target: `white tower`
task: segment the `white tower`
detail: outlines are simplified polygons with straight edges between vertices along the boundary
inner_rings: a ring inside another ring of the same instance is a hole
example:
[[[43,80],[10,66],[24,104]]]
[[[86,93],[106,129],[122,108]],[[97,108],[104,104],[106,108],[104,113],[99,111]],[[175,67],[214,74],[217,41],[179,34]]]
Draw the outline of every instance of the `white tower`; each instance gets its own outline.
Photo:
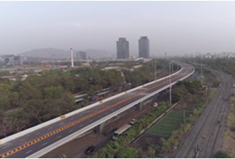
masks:
[[[73,50],[74,49],[70,48],[71,54],[71,67],[74,67],[73,54]]]

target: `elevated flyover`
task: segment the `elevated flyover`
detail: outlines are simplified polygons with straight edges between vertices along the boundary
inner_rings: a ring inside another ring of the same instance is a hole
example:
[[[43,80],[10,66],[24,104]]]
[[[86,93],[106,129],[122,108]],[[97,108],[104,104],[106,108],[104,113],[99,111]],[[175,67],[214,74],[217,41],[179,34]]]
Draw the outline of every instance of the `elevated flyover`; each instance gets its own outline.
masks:
[[[180,63],[181,69],[177,72],[171,75],[152,82],[148,83],[106,99],[95,103],[78,110],[72,112],[44,123],[28,129],[0,140],[0,157],[20,158],[31,157],[37,158],[66,143],[70,141],[80,135],[98,126],[102,128],[103,123],[112,118],[125,111],[130,108],[139,104],[141,106],[143,101],[168,88],[176,83],[181,80],[183,80],[188,77],[194,73],[194,67],[188,64]]]

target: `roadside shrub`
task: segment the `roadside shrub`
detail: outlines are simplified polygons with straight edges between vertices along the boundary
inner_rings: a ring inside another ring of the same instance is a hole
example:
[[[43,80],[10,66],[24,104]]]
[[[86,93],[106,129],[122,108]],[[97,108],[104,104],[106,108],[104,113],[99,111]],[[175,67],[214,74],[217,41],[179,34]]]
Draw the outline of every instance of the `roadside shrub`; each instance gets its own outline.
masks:
[[[214,156],[216,158],[232,158],[226,153],[228,152],[221,151],[217,151]]]
[[[116,157],[125,158],[133,158],[138,157],[138,154],[140,150],[130,146],[127,146],[130,142],[138,136],[143,129],[146,129],[149,124],[161,114],[165,111],[170,107],[170,104],[165,102],[159,103],[159,106],[154,110],[150,113],[148,115],[144,116],[137,121],[132,127],[125,132],[124,132],[122,136],[121,135],[117,141],[111,141],[103,148],[97,151],[93,156],[93,157],[98,158]],[[150,156],[153,156],[153,151],[151,150],[149,150]]]
[[[235,126],[232,126],[230,129],[230,130],[235,132]]]

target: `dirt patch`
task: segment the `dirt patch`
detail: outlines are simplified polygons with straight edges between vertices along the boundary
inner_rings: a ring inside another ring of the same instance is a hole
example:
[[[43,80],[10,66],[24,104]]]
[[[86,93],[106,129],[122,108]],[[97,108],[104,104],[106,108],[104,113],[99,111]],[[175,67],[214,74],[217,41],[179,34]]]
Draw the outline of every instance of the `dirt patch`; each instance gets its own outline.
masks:
[[[223,150],[229,154],[232,158],[235,158],[235,151],[234,147],[235,143],[235,132],[233,132],[229,130],[227,130],[226,133],[227,135],[224,140],[223,145]]]
[[[132,145],[135,147],[141,147],[143,149],[147,149],[148,147],[148,143],[146,142],[151,142],[156,145],[159,145],[161,140],[161,136],[150,134],[145,134],[140,138],[139,139],[139,140]]]
[[[235,141],[235,131],[231,131],[231,128],[234,127],[235,127],[235,97],[232,97],[231,100],[230,108],[228,117],[227,121],[225,134],[224,137],[223,145],[222,149],[226,152],[233,158],[235,158],[235,147],[234,149]]]

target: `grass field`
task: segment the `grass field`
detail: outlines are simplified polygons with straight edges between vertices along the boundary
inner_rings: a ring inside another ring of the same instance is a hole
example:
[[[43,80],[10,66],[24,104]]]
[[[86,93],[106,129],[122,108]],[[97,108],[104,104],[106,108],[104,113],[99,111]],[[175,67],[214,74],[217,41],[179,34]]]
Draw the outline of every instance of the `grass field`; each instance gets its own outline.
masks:
[[[157,123],[153,126],[147,131],[147,134],[151,134],[165,137],[169,137],[173,131],[179,128],[179,127],[183,122],[183,111],[181,110],[174,110],[171,112],[161,120],[161,121]]]

